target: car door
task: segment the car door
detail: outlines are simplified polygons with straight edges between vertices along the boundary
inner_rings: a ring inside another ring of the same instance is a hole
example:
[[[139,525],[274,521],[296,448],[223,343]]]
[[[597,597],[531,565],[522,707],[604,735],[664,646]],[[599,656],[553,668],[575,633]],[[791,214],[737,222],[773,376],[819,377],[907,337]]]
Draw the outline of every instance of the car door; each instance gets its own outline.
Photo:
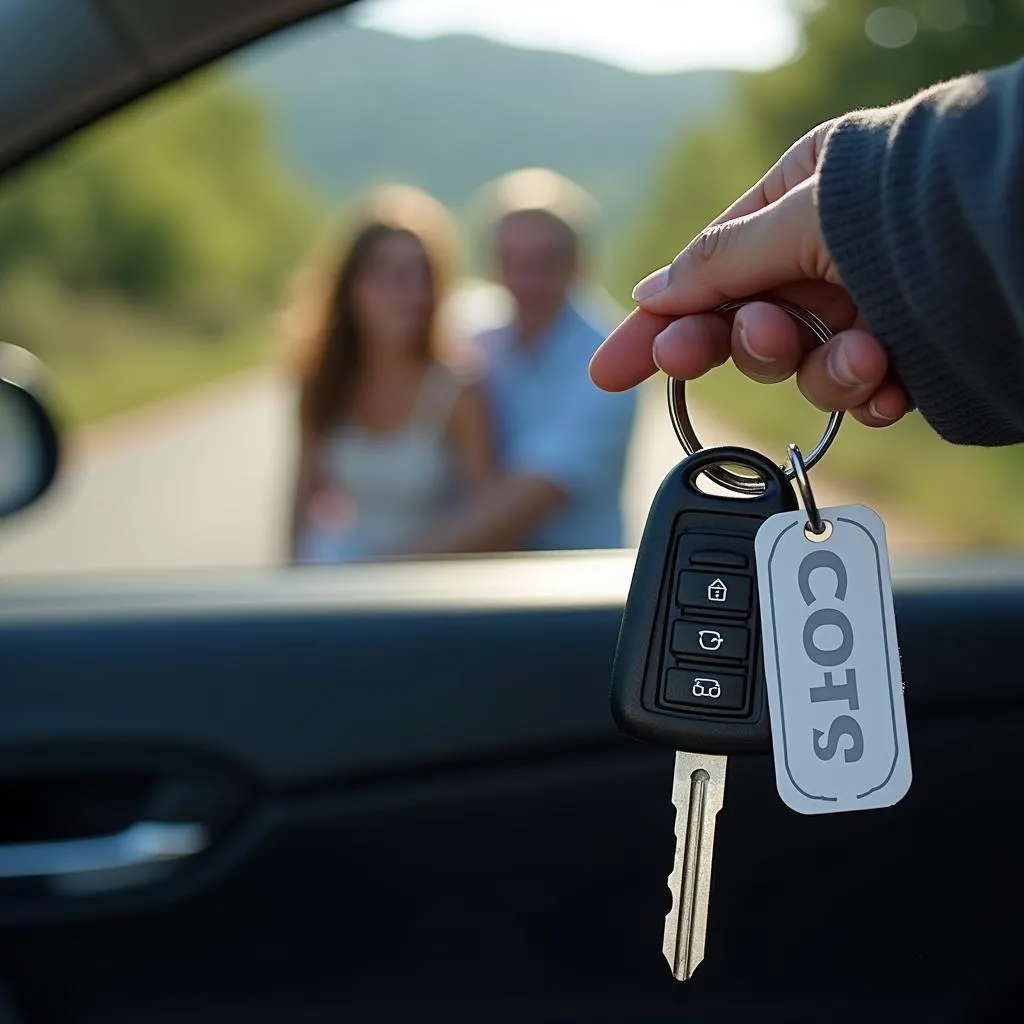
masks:
[[[221,254],[198,243],[187,254],[177,319],[152,314],[168,293],[125,260],[114,269],[137,291],[132,306],[72,296],[25,269],[4,278],[0,318],[51,362],[64,393],[66,461],[55,491],[0,531],[0,1021],[82,1024],[209,1022],[545,1022],[1014,1020],[1019,1012],[1022,901],[1015,833],[1024,696],[1018,674],[1024,569],[1013,551],[985,558],[894,543],[900,637],[914,764],[914,787],[897,808],[808,819],[781,805],[769,757],[733,758],[719,827],[707,959],[690,983],[672,982],[660,953],[675,821],[669,799],[673,753],[624,739],[610,718],[607,687],[634,551],[533,554],[288,570],[280,562],[292,448],[290,392],[275,372],[270,341],[220,328],[225,306],[193,286],[201,268],[219,267],[220,300],[230,292]],[[51,93],[7,123],[0,151],[13,162],[133,94],[326,3],[58,5],[67,31],[8,33],[10,52],[43,46],[36,71]],[[148,215],[162,170],[195,172],[191,132],[251,123],[217,68],[73,143],[6,184],[21,210],[51,211],[109,180],[105,203],[129,196]],[[634,544],[650,494],[677,456],[658,393],[642,403],[630,487]],[[307,61],[338,27],[315,22],[237,73],[249,83]],[[250,245],[267,247],[266,224],[299,223],[302,205],[266,195]],[[254,165],[265,155],[260,130],[241,129],[219,158]],[[238,199],[230,182],[190,196],[212,234],[216,207]],[[50,251],[77,267],[89,220],[83,213],[69,250],[57,236]],[[48,46],[78,42],[77,62],[60,63]],[[100,223],[134,244],[133,218]],[[68,330],[82,341],[82,354],[61,348]],[[167,347],[137,351],[136,333]],[[893,516],[898,539],[918,533]],[[175,217],[154,221],[172,239]]]
[[[1014,574],[945,566],[899,579],[898,604],[916,780],[905,802],[887,811],[807,819],[780,805],[769,758],[733,758],[720,825],[707,960],[692,983],[672,983],[660,956],[660,925],[669,900],[664,881],[672,855],[671,754],[622,739],[608,721],[606,684],[631,557],[627,554],[355,568],[288,579],[223,576],[200,583],[22,584],[2,597],[0,739],[3,751],[2,965],[24,1020],[670,1020],[687,1011],[715,1020],[855,1019],[994,1019],[1016,993],[1020,903],[1013,826],[1022,710],[1012,635],[1022,596]]]

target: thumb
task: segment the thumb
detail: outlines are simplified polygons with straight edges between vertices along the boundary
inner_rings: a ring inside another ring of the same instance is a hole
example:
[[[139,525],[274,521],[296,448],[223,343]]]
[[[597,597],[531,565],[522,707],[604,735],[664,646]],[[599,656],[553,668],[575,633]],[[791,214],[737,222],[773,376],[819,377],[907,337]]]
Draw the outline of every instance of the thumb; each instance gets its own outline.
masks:
[[[654,272],[636,286],[632,298],[647,312],[676,317],[707,311],[731,299],[741,299],[804,279],[838,280],[822,235],[814,195],[815,180],[810,178],[762,210],[725,222],[710,225],[687,246],[670,265]]]

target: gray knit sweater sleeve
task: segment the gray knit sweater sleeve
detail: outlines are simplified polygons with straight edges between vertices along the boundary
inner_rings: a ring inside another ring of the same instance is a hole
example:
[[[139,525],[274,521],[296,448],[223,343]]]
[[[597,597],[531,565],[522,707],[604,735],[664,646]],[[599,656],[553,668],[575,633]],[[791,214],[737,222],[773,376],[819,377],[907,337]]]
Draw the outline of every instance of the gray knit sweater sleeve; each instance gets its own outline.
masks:
[[[851,113],[837,121],[826,142],[819,175],[818,202],[825,239],[846,285],[871,328],[887,348],[894,365],[926,420],[946,439],[959,444],[1002,445],[1024,441],[1024,61],[1009,67],[939,85],[895,107]]]

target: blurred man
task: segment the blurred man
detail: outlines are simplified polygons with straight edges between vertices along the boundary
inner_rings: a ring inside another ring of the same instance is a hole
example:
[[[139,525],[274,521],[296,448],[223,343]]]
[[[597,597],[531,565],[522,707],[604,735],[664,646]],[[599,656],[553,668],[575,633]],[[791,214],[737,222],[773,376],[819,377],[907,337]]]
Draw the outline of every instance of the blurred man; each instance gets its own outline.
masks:
[[[636,400],[632,392],[611,396],[599,392],[588,378],[588,362],[613,323],[586,307],[577,286],[584,266],[582,248],[595,211],[592,199],[576,185],[545,169],[527,169],[504,176],[484,191],[497,277],[513,296],[514,314],[511,321],[477,338],[504,471],[502,479],[479,498],[459,520],[426,542],[432,551],[557,550],[619,547],[624,543],[620,495]]]

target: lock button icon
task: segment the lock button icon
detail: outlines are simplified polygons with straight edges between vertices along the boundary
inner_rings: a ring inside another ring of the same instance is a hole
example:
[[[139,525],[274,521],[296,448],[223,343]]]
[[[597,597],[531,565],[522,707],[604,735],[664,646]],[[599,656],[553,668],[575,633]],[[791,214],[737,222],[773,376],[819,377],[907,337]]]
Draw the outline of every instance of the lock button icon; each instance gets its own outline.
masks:
[[[753,578],[747,575],[704,572],[685,570],[680,573],[676,590],[676,604],[682,608],[691,608],[697,611],[703,609],[713,609],[734,612],[745,612],[750,609],[753,596]]]

